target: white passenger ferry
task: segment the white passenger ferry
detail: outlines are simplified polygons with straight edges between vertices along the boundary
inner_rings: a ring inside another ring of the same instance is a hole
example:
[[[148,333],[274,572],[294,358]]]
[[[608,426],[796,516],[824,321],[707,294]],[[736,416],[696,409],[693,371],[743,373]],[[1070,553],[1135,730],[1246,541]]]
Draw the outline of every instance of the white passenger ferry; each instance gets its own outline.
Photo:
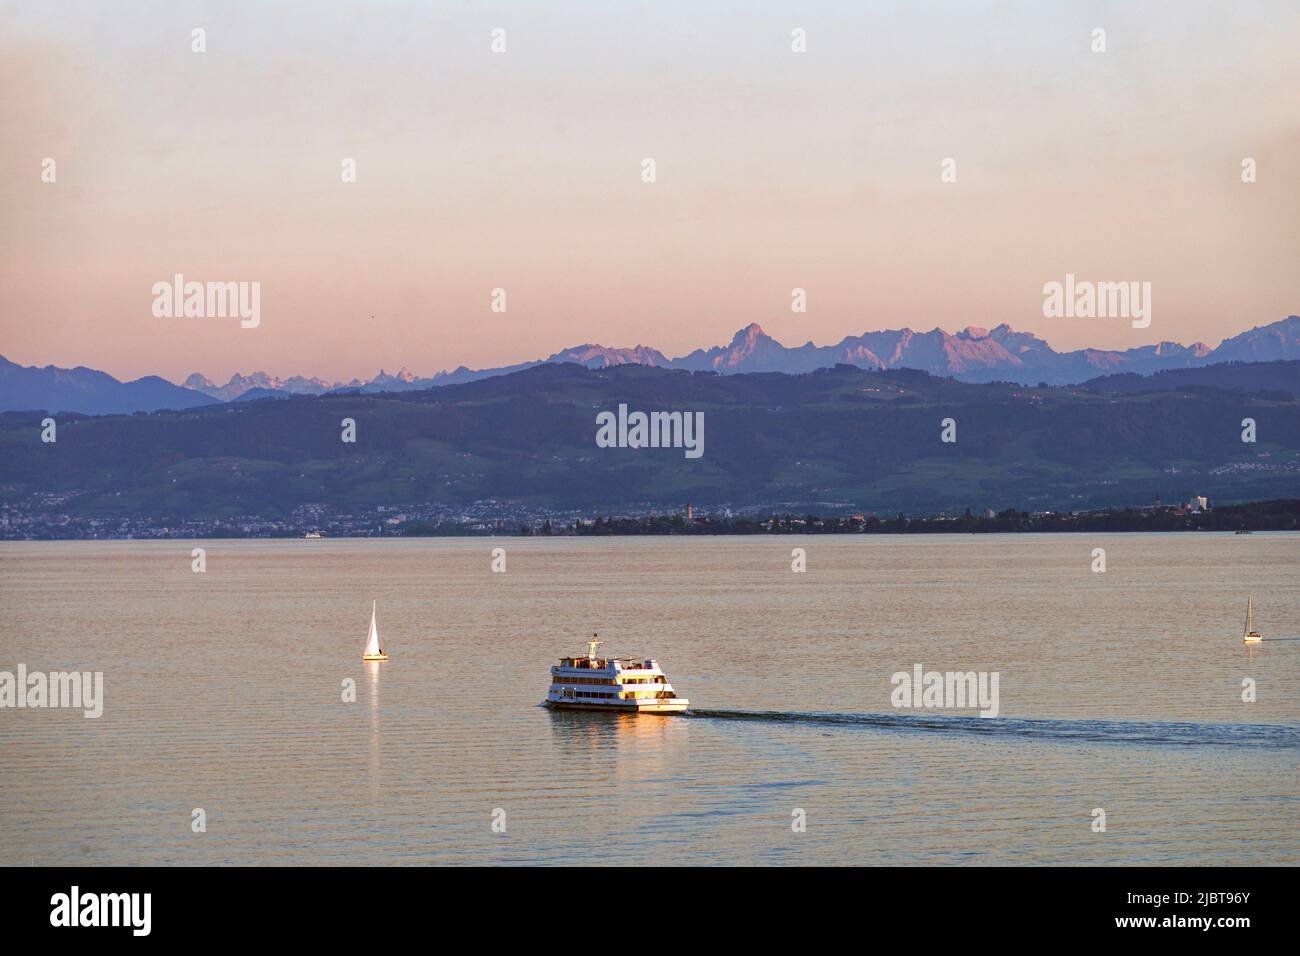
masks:
[[[605,658],[596,656],[596,649],[602,642],[594,635],[588,643],[588,656],[561,658],[559,665],[551,667],[552,681],[545,703],[548,707],[564,709],[595,710],[634,713],[673,713],[685,711],[689,705],[688,699],[678,698],[656,660],[637,658]]]

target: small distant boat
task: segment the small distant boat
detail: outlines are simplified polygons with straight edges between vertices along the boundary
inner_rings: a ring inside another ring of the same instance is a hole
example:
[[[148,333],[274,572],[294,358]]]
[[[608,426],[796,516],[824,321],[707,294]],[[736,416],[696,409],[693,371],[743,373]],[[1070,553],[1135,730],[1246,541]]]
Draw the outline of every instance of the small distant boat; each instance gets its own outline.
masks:
[[[1264,640],[1261,633],[1253,628],[1253,595],[1248,595],[1248,604],[1246,620],[1243,636],[1243,643],[1250,644],[1262,642]]]
[[[1245,535],[1252,534],[1252,530],[1243,528],[1235,531],[1234,534],[1241,535]]]
[[[321,533],[314,531],[310,531],[312,532],[307,532],[304,536],[305,539],[318,539],[322,537]]]
[[[372,615],[367,642],[363,654],[363,661],[372,662],[380,662],[389,660],[389,655],[381,649],[378,636],[376,619],[377,601],[372,606]]]
[[[594,635],[587,643],[589,651],[587,656],[561,658],[559,665],[551,667],[552,681],[545,703],[548,707],[560,709],[594,710],[630,713],[672,713],[686,711],[690,700],[678,697],[655,659],[629,657],[601,658],[596,656],[596,649],[602,642]]]

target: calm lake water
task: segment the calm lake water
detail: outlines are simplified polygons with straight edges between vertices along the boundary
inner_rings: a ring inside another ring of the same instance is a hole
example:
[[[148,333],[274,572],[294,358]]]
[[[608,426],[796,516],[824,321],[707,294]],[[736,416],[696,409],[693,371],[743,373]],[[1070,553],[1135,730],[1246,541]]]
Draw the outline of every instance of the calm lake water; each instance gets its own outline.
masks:
[[[1300,536],[1149,535],[221,541],[0,543],[0,669],[103,671],[105,707],[98,721],[71,710],[0,710],[0,864],[255,864],[684,863],[689,864],[1300,863],[1300,641],[1241,645],[1247,591],[1265,636],[1300,636]],[[599,631],[607,653],[653,655],[699,715],[680,717],[555,713],[540,707],[555,659],[580,652],[589,632]],[[891,675],[919,663],[929,670],[999,671],[1000,717],[891,707]],[[388,664],[366,665],[359,659],[374,597]],[[492,547],[507,549],[507,573],[490,572]],[[807,549],[807,573],[791,573],[793,547]],[[192,547],[206,548],[206,573],[191,572]],[[1092,573],[1092,548],[1106,548],[1107,572]],[[206,811],[207,832],[191,832],[192,809]],[[1092,832],[1093,808],[1105,808],[1106,833]],[[1242,679],[1256,681],[1257,701],[1242,702]],[[795,808],[806,812],[806,832],[791,832]],[[342,701],[344,679],[356,680],[356,702]],[[495,809],[505,810],[506,833],[491,830]]]

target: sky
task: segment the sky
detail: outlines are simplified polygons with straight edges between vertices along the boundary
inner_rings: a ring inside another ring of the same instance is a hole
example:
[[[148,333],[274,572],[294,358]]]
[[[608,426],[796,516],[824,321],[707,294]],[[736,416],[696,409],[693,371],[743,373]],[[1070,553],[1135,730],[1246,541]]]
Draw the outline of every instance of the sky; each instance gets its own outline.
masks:
[[[1124,348],[1164,341],[1210,343],[1300,311],[1300,6],[1295,3],[771,2],[468,3],[40,2],[0,2],[0,354],[22,364],[89,365],[123,378],[263,371],[344,381],[404,366],[419,374],[532,360],[576,344],[651,345],[673,356],[724,342],[751,321],[785,344],[829,343],[873,329],[1011,325],[1043,336],[1056,348]],[[1070,274],[1092,281],[1150,281],[1152,324],[1140,330],[1124,319],[1044,318],[1043,285]],[[235,318],[156,318],[152,287],[179,272],[188,280],[260,282],[261,323],[244,329]],[[807,312],[791,311],[792,289],[806,289]],[[494,288],[506,289],[506,312],[491,311]],[[1244,158],[1255,160],[1257,181],[1242,183]],[[206,52],[192,51],[194,28],[206,30]],[[794,29],[806,31],[806,53],[791,50]],[[955,160],[956,182],[940,179],[946,158]],[[356,182],[343,182],[344,160],[356,160]],[[655,160],[655,182],[643,182],[643,159]],[[494,29],[504,30],[505,53],[492,52]],[[42,182],[44,160],[55,160],[55,182]],[[1095,28],[1105,29],[1105,52],[1093,52]]]

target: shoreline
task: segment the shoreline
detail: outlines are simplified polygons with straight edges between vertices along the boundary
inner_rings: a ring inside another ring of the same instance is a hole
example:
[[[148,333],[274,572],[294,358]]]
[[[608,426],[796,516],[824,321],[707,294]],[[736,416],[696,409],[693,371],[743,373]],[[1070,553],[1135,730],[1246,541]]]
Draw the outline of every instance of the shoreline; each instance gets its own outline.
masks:
[[[214,520],[206,528],[146,526],[124,534],[103,533],[87,534],[65,527],[64,532],[16,534],[13,528],[0,529],[0,541],[69,540],[290,540],[398,538],[497,538],[538,537],[838,535],[1164,533],[1209,532],[1244,534],[1271,531],[1300,531],[1300,497],[1196,508],[1186,505],[1079,512],[1030,512],[1009,508],[997,513],[946,515],[880,517],[873,513],[827,514],[771,514],[768,518],[697,515],[689,505],[686,512],[531,521],[496,519],[491,522],[433,523],[412,520],[399,523],[362,523],[354,516],[342,516],[291,528],[282,527],[282,521],[247,516],[224,524]]]
[[[180,542],[235,541],[265,542],[294,541],[358,542],[365,541],[466,540],[500,541],[522,539],[671,538],[769,538],[773,537],[802,538],[822,536],[905,537],[1031,536],[1038,535],[1126,535],[1198,533],[1237,536],[1235,531],[1224,529],[1079,529],[1068,530],[964,531],[956,529],[904,532],[833,532],[800,530],[752,533],[720,530],[676,533],[638,532],[599,534],[554,533],[550,534],[521,534],[517,532],[474,532],[470,533],[359,535],[324,535],[316,539],[306,539],[301,536],[285,535],[196,536],[192,535],[65,537],[16,537],[0,538],[0,545],[51,542],[91,543],[96,542]],[[1255,528],[1248,532],[1266,535],[1300,534],[1300,528]]]

